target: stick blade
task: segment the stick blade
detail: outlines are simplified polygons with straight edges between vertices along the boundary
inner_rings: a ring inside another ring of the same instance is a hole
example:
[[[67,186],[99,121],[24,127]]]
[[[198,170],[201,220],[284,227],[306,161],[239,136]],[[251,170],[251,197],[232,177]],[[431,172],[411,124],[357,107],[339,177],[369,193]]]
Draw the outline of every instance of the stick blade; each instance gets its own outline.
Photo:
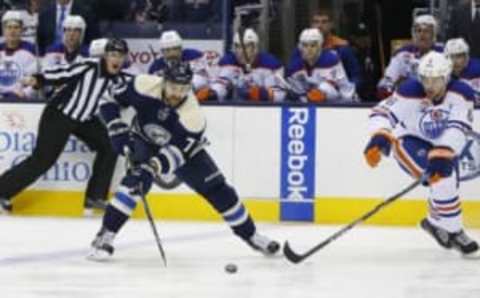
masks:
[[[295,264],[297,264],[301,262],[304,258],[300,255],[294,252],[291,248],[288,242],[289,241],[286,241],[283,246],[283,252],[286,258],[291,262]]]

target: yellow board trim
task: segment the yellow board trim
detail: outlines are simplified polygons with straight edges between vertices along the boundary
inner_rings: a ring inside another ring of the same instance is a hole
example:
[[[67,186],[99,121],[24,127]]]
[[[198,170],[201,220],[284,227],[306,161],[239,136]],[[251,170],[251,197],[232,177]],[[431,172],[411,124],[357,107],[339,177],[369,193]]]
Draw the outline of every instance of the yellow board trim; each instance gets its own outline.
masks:
[[[83,192],[62,191],[58,192],[44,191],[26,191],[14,199],[14,214],[23,215],[80,217],[83,213]],[[190,194],[152,194],[147,197],[154,216],[161,219],[182,220],[194,220],[217,221],[222,219],[207,202],[199,196]],[[364,198],[345,198],[324,197],[315,199],[315,223],[322,224],[343,224],[348,223],[357,218],[372,208],[381,201],[380,199]],[[417,225],[426,214],[426,200],[400,200],[390,205],[367,221],[367,224],[380,225]],[[280,206],[279,201],[273,200],[244,199],[245,204],[254,219],[259,221],[278,222],[280,217]],[[480,200],[476,201],[466,201],[462,203],[464,222],[467,227],[480,228]],[[133,214],[134,218],[145,218],[143,208],[137,208]]]

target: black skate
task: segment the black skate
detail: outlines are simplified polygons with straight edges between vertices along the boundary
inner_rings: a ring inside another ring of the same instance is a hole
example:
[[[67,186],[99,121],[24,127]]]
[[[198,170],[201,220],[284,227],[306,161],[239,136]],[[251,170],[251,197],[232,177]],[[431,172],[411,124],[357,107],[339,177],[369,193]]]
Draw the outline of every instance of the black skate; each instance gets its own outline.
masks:
[[[115,234],[103,228],[97,233],[97,234],[91,245],[91,249],[86,258],[93,261],[105,261],[111,258],[114,252],[113,241]]]
[[[0,214],[10,214],[12,211],[12,204],[10,200],[11,199],[5,198],[0,198]]]
[[[101,199],[96,199],[98,200],[87,198],[86,197],[84,204],[84,216],[90,217],[99,214],[97,215],[103,214],[106,209],[107,205],[107,202]]]
[[[259,251],[266,255],[272,255],[276,254],[279,250],[280,248],[280,244],[276,241],[272,240],[265,236],[256,233],[250,237],[246,242],[255,250]]]
[[[452,248],[452,243],[450,235],[450,233],[442,228],[434,226],[434,225],[429,222],[427,218],[424,218],[421,222],[420,224],[421,228],[427,232],[437,241],[439,245],[443,247],[443,248],[450,249]]]
[[[450,235],[452,246],[459,251],[464,255],[471,255],[476,252],[478,251],[479,247],[476,241],[475,241],[468,236],[466,234],[463,230],[462,231],[455,233],[451,233]]]

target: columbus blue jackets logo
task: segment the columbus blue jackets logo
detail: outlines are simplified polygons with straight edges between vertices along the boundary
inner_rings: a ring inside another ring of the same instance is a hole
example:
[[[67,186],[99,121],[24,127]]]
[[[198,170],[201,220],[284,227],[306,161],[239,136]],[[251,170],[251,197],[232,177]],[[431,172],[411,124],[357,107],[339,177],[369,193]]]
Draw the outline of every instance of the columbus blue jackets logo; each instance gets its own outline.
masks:
[[[426,137],[430,139],[436,139],[440,137],[443,133],[447,126],[449,115],[449,111],[444,110],[440,109],[435,109],[431,110],[427,110],[421,118],[420,120],[419,127],[422,134]]]
[[[5,61],[2,63],[0,63],[0,85],[3,86],[11,86],[13,85],[20,79],[22,72],[20,65],[13,61]]]
[[[156,124],[147,124],[143,126],[143,130],[148,139],[150,140],[157,145],[162,146],[167,145],[170,141],[172,136],[170,132],[161,126]]]

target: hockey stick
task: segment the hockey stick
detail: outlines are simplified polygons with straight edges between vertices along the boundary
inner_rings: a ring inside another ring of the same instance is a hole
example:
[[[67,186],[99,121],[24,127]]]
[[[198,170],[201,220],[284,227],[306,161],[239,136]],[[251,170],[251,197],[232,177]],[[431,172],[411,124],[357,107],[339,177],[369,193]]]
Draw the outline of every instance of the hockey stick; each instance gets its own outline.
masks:
[[[312,248],[306,252],[302,254],[297,253],[291,249],[291,248],[287,240],[285,243],[283,249],[284,254],[287,259],[295,264],[299,263],[310,256],[329,244],[360,223],[364,222],[366,220],[388,205],[392,203],[418,186],[424,180],[421,178],[416,180],[406,187],[401,191],[394,195],[386,199],[382,202],[369,211],[359,218],[355,220],[332,235]]]
[[[158,248],[164,264],[166,268],[167,264],[166,255],[162,245],[162,242],[155,224],[153,218],[149,205],[143,190],[143,185],[142,182],[139,186],[139,191],[146,215],[154,235],[156,242]],[[125,151],[126,165],[127,171],[132,168],[133,163],[131,161],[130,155],[130,151],[127,147]]]

